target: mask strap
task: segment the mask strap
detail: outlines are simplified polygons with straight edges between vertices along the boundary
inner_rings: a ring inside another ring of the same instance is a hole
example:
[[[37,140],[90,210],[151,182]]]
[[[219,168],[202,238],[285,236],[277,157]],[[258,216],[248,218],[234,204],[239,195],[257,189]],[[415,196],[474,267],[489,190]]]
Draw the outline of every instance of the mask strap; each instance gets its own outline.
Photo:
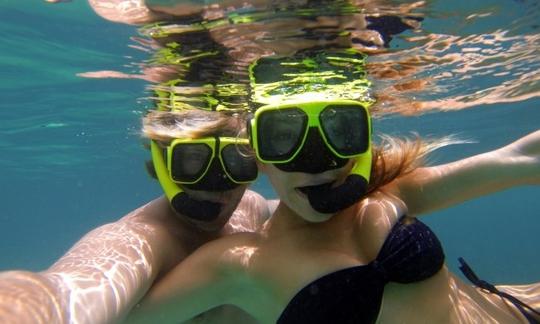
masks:
[[[170,202],[175,198],[174,197],[184,192],[179,186],[170,179],[163,154],[162,150],[156,142],[153,139],[151,142],[151,150],[153,162],[156,173],[158,180],[162,187],[164,192]]]

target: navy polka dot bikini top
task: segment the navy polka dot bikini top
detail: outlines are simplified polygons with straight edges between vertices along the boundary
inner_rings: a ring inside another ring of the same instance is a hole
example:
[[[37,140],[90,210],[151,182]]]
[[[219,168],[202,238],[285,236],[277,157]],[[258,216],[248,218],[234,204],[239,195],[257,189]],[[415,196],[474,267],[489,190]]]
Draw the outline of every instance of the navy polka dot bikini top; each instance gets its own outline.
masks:
[[[433,232],[425,224],[414,218],[404,216],[394,225],[384,243],[375,260],[368,264],[344,269],[320,277],[299,291],[288,304],[278,320],[278,324],[319,323],[375,323],[377,319],[381,306],[384,287],[388,282],[409,283],[420,281],[430,277],[437,273],[443,265],[445,256],[441,244]]]

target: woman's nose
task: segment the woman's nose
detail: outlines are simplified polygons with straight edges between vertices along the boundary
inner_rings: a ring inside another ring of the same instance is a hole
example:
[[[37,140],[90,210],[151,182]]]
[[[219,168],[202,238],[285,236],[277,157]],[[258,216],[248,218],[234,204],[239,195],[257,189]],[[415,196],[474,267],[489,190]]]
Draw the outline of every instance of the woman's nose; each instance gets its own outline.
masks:
[[[278,163],[274,165],[279,169],[286,172],[300,172],[314,174],[321,173],[326,171],[343,167],[348,161],[348,159],[341,158],[335,155],[327,146],[321,136],[317,128],[313,127],[309,127],[308,134],[305,143],[296,157],[291,161],[287,163]]]

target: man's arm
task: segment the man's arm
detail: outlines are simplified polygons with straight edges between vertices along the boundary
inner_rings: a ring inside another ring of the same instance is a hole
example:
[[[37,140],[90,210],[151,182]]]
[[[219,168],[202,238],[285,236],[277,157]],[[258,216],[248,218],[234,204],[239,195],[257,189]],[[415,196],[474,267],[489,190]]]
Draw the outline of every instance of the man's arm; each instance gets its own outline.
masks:
[[[249,250],[256,235],[249,233],[234,233],[209,242],[202,246],[180,263],[155,284],[144,299],[142,303],[133,310],[126,322],[130,324],[163,323],[179,323],[190,319],[217,306],[226,305],[232,305],[239,306],[238,301],[245,297],[246,285],[244,266],[245,255],[244,250]]]
[[[88,233],[48,270],[37,273],[25,271],[12,271],[0,273],[0,323],[103,323],[114,322],[122,319],[147,291],[159,273],[169,261],[176,258],[172,255],[173,237],[159,226],[147,221],[153,213],[158,213],[155,218],[159,218],[160,210],[164,202],[158,199],[134,211],[116,222],[104,225]]]

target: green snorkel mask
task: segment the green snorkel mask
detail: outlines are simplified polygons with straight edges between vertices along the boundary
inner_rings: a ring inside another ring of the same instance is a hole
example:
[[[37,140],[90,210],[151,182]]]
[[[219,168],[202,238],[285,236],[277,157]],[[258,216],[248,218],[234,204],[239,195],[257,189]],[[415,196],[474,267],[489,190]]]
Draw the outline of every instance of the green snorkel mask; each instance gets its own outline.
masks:
[[[342,184],[335,186],[331,183],[307,187],[297,188],[306,194],[312,207],[317,211],[323,213],[335,213],[352,205],[364,197],[367,192],[371,172],[372,156],[371,140],[372,130],[371,121],[368,108],[374,101],[369,95],[370,82],[365,78],[365,55],[351,50],[341,50],[332,52],[315,51],[302,53],[292,58],[263,58],[256,62],[250,70],[254,97],[253,101],[262,104],[256,110],[248,124],[251,143],[259,160],[265,163],[271,163],[283,171],[290,172],[318,173],[342,167],[354,158],[354,165],[350,173]],[[257,77],[262,73],[271,73],[271,77],[261,78]],[[276,71],[283,71],[278,73],[279,81],[275,81]]]
[[[258,172],[254,159],[241,153],[243,145],[245,151],[249,145],[248,139],[221,137],[208,137],[197,139],[176,139],[166,148],[167,158],[163,154],[164,149],[159,146],[155,141],[151,141],[151,153],[157,177],[169,201],[176,212],[197,220],[210,221],[217,217],[221,209],[221,204],[214,202],[191,199],[179,185],[201,190],[214,191],[225,191],[235,188],[239,185],[248,184],[256,179]],[[218,160],[220,165],[214,165]],[[206,186],[199,186],[202,182]]]
[[[221,205],[215,202],[194,200],[186,193],[183,190],[179,185],[172,181],[169,175],[162,150],[156,142],[152,140],[151,143],[151,147],[152,159],[158,180],[162,188],[174,211],[179,214],[184,215],[190,218],[201,221],[212,221],[218,216],[221,210]]]
[[[299,189],[306,194],[313,208],[322,213],[333,213],[351,206],[366,194],[370,177],[372,160],[371,139],[371,123],[367,106],[357,101],[347,100],[335,100],[337,101],[291,102],[284,104],[263,106],[257,110],[249,123],[251,143],[259,160],[265,163],[271,163],[281,170],[289,172],[319,173],[344,166],[352,158],[355,164],[343,184],[333,187],[331,183]]]

